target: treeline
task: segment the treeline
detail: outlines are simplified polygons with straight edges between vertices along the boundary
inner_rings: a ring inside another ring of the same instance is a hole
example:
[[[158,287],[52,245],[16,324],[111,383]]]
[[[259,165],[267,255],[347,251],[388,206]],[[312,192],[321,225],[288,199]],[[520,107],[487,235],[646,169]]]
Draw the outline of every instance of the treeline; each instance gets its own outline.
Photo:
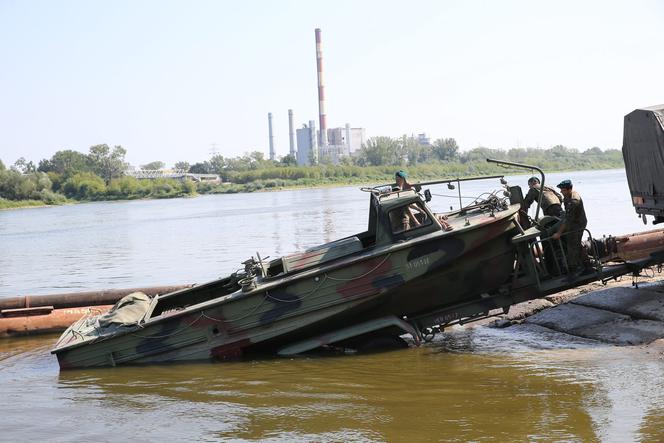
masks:
[[[210,160],[192,165],[182,162],[176,164],[176,168],[188,170],[192,172],[218,174],[224,182],[267,187],[277,187],[291,183],[306,184],[383,180],[392,178],[395,169],[407,167],[411,176],[415,178],[429,178],[445,176],[465,176],[501,172],[506,170],[487,163],[486,158],[495,158],[533,165],[548,170],[578,170],[619,168],[624,166],[621,151],[617,150],[602,151],[597,146],[582,152],[559,145],[550,149],[528,148],[517,148],[503,150],[480,147],[461,153],[454,138],[440,139],[429,145],[420,145],[417,139],[410,137],[393,138],[387,137],[376,137],[368,140],[358,153],[350,157],[341,157],[339,165],[332,165],[329,159],[321,159],[320,165],[304,167],[296,165],[295,159],[288,155],[277,161],[266,160],[262,152],[253,152],[240,157],[226,158],[220,155],[213,156]]]
[[[486,158],[495,158],[530,164],[549,170],[563,170],[602,169],[623,167],[622,151],[616,150],[601,151],[597,146],[582,152],[559,145],[550,149],[530,148],[516,148],[505,150],[480,147],[461,153],[454,138],[440,139],[429,145],[420,145],[417,139],[410,137],[393,138],[389,137],[377,137],[369,139],[357,154],[349,157],[341,157],[339,165],[333,165],[329,159],[321,159],[319,165],[307,167],[297,166],[294,158],[288,155],[277,161],[266,160],[262,152],[254,152],[233,158],[226,158],[221,155],[212,156],[211,160],[190,165],[184,161],[175,164],[176,169],[181,169],[196,173],[209,173],[219,175],[223,181],[242,184],[263,180],[326,180],[338,177],[385,178],[385,171],[392,171],[396,168],[430,166],[438,173],[451,173],[455,175],[472,175],[496,170],[486,163]]]
[[[58,151],[51,159],[41,160],[38,165],[21,157],[8,169],[0,159],[0,209],[23,206],[61,204],[70,201],[86,201],[149,198],[170,198],[197,194],[194,182],[162,179],[152,180],[140,180],[124,175],[128,165],[125,161],[126,150],[120,146],[110,147],[106,145],[96,145],[86,154],[71,150]]]
[[[174,169],[195,173],[217,174],[223,183],[197,183],[170,179],[140,180],[124,174],[129,166],[125,160],[126,150],[120,146],[110,147],[104,144],[92,146],[87,154],[72,150],[57,151],[50,159],[44,159],[35,164],[20,157],[9,169],[0,161],[0,208],[38,204],[59,204],[69,201],[84,201],[147,198],[165,198],[187,196],[199,193],[224,193],[245,192],[294,186],[311,186],[340,183],[383,183],[392,180],[395,169],[406,168],[414,181],[439,178],[504,173],[505,169],[486,162],[487,157],[534,165],[549,171],[600,169],[624,167],[620,150],[603,150],[595,147],[582,152],[559,145],[550,149],[518,148],[503,150],[480,147],[462,153],[453,138],[439,139],[428,145],[421,145],[416,138],[403,136],[399,138],[377,137],[369,139],[360,151],[349,157],[341,157],[340,164],[332,165],[330,159],[321,159],[320,164],[313,166],[297,166],[294,158],[289,155],[277,161],[267,160],[262,152],[254,152],[232,158],[216,155],[208,161],[191,164],[185,161],[176,162]],[[166,165],[159,160],[141,166],[145,169],[161,169]]]

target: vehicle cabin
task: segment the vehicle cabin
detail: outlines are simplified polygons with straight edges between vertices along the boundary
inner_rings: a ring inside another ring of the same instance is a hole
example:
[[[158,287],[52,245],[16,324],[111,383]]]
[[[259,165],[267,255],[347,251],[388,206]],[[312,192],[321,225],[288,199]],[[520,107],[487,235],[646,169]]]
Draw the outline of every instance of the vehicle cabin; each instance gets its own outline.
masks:
[[[313,267],[337,259],[377,247],[387,246],[394,243],[442,230],[442,226],[435,216],[429,209],[418,193],[413,190],[380,193],[374,190],[370,196],[369,218],[367,231],[332,242],[310,248],[305,251],[285,256],[270,262],[266,273],[267,277],[277,276],[283,272],[290,273]]]

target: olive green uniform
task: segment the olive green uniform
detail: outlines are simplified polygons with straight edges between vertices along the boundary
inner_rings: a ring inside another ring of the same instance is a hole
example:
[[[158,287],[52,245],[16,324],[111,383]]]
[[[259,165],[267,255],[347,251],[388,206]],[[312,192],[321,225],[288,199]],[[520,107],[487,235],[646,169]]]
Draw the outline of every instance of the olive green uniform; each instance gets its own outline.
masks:
[[[561,206],[563,198],[558,192],[548,186],[544,186],[541,205],[544,215],[560,217],[562,214],[562,206]],[[524,199],[522,207],[524,211],[528,211],[533,202],[539,201],[540,186],[539,184],[529,189],[529,190]]]
[[[580,196],[576,191],[572,191],[571,196],[564,199],[565,211],[563,222],[565,225],[564,237],[567,249],[567,258],[570,271],[574,272],[582,270],[585,255],[583,252],[581,244],[583,234],[587,224],[587,220],[582,200]]]

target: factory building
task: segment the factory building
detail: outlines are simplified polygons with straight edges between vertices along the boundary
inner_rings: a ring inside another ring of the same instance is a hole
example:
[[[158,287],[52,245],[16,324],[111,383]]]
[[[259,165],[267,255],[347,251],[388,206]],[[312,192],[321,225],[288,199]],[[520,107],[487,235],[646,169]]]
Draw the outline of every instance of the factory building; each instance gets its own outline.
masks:
[[[363,128],[351,128],[348,123],[345,127],[331,128],[327,128],[327,145],[321,146],[316,143],[320,136],[319,132],[316,130],[314,121],[310,121],[309,125],[297,130],[297,161],[298,165],[311,165],[313,159],[329,162],[337,165],[344,156],[349,156],[356,155],[362,147],[366,140],[366,130]],[[312,156],[313,150],[317,153],[316,157]]]
[[[361,149],[366,140],[366,132],[364,128],[351,128],[349,124],[346,124],[346,126],[342,128],[330,128],[327,132],[328,142],[330,145],[345,146],[343,150],[343,155],[352,155]]]
[[[297,164],[301,166],[308,166],[318,163],[318,135],[314,121],[310,120],[308,125],[303,125],[303,128],[296,129],[297,149]]]

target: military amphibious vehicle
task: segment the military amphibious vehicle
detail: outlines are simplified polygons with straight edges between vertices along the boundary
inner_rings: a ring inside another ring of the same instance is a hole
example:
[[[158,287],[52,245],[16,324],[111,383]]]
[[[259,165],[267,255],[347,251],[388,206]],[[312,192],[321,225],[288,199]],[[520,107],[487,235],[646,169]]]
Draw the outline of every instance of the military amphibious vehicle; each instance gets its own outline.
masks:
[[[515,221],[520,206],[501,193],[494,192],[468,206],[443,215],[431,212],[425,196],[420,193],[422,186],[449,183],[453,179],[417,185],[417,190],[393,190],[389,187],[364,188],[369,197],[369,221],[365,232],[267,262],[256,256],[245,262],[245,271],[201,285],[152,298],[132,297],[104,316],[83,319],[66,330],[54,349],[62,368],[232,357],[254,352],[294,354],[324,345],[353,343],[362,344],[375,339],[410,333],[418,340],[421,334],[409,319],[485,296],[508,281],[513,272],[514,249],[510,239],[518,232]],[[459,182],[477,179],[454,179]]]
[[[589,251],[594,257],[595,268],[581,275],[569,274],[562,241],[553,241],[546,232],[555,221],[550,217],[539,218],[539,204],[533,220],[524,219],[521,204],[524,195],[518,186],[509,186],[502,176],[423,182],[411,190],[393,190],[392,186],[361,189],[369,195],[369,214],[367,231],[266,262],[258,255],[244,262],[244,270],[214,281],[151,298],[137,292],[120,300],[109,313],[80,319],[63,333],[52,352],[57,356],[61,369],[209,359],[224,359],[257,354],[293,355],[321,348],[362,349],[375,344],[403,344],[401,337],[409,333],[417,344],[450,325],[461,324],[506,312],[511,305],[593,281],[630,273],[637,275],[641,268],[663,261],[654,254],[639,260],[604,266],[595,250]],[[499,189],[484,194],[469,204],[442,214],[433,213],[428,204],[433,194],[428,187],[455,183],[459,187],[464,181],[501,179]],[[499,164],[539,170],[543,186],[545,175],[536,167],[490,160]]]

